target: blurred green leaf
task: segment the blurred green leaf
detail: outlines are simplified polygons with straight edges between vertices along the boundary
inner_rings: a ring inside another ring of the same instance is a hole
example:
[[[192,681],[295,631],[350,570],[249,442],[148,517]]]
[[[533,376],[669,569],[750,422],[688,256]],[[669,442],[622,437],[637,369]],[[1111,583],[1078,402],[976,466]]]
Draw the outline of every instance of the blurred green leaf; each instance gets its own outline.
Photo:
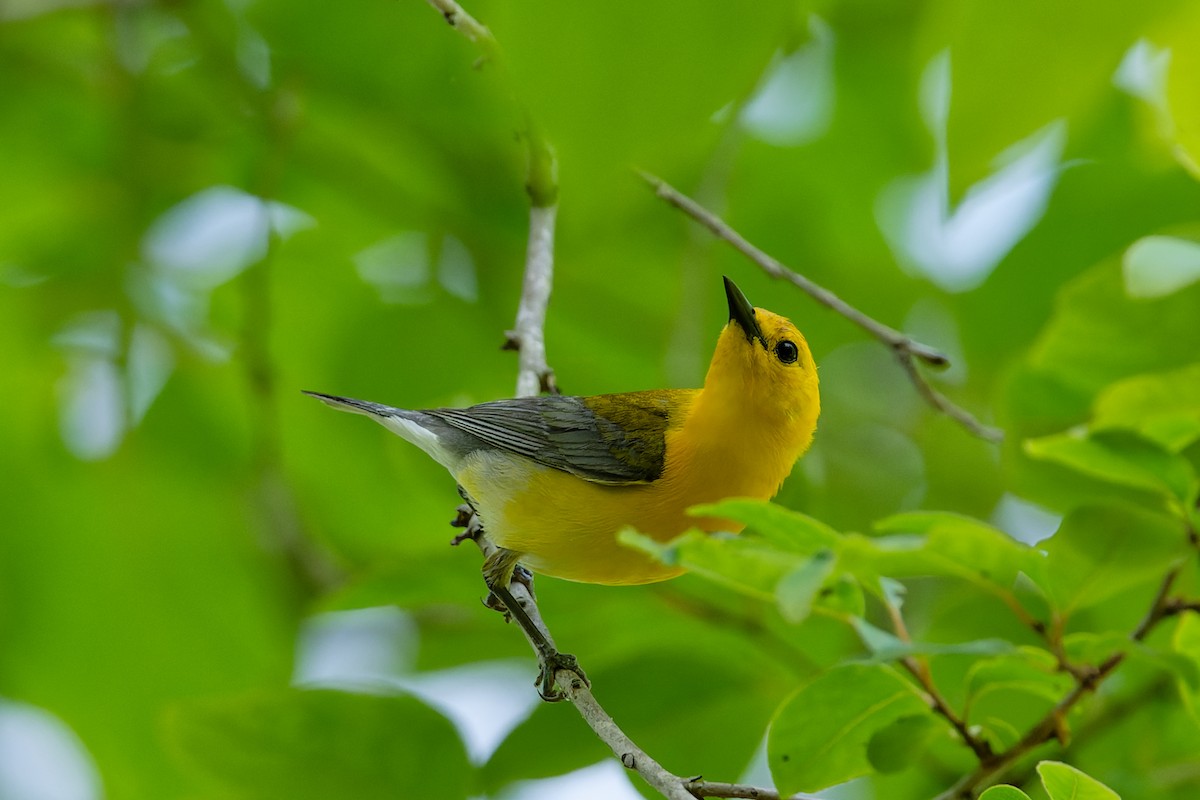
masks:
[[[988,166],[1003,150],[1054,120],[1065,116],[1073,127],[1085,123],[1111,89],[1110,80],[1123,55],[1137,36],[1131,32],[1180,6],[1179,0],[1157,0],[1139,5],[1135,10],[1121,3],[1092,5],[1085,12],[1069,3],[1045,3],[1034,0],[999,3],[975,3],[956,8],[955,13],[933,17],[933,24],[950,25],[949,47],[951,52],[953,93],[950,104],[947,136],[954,196],[988,173]],[[992,112],[997,106],[1012,110],[998,121]],[[1021,40],[1022,48],[1005,47],[1004,42]]]
[[[1189,660],[1195,668],[1200,669],[1200,614],[1192,613],[1181,615],[1175,626],[1172,637],[1172,647],[1177,654]],[[1184,706],[1196,722],[1200,725],[1200,691],[1194,683],[1189,683],[1183,675],[1179,675],[1177,683]]]
[[[1149,372],[1172,370],[1193,363],[1200,348],[1200,329],[1194,324],[1195,310],[1200,302],[1200,285],[1194,285],[1166,297],[1133,303],[1126,294],[1119,266],[1114,262],[1104,262],[1091,269],[1063,288],[1058,297],[1054,315],[1031,349],[1028,363],[1036,370],[1051,377],[1065,391],[1081,397],[1088,405],[1096,394],[1120,379]]]
[[[399,787],[409,786],[447,798],[467,797],[472,774],[462,743],[450,722],[414,697],[359,695],[333,691],[295,690],[242,697],[181,703],[173,711],[167,723],[171,743],[184,760],[211,777],[232,796],[247,798],[326,798],[345,795],[361,798],[394,798]]]
[[[1200,15],[1192,4],[1182,6],[1180,13],[1161,25],[1153,39],[1170,47],[1171,57],[1167,75],[1166,98],[1167,109],[1172,122],[1169,132],[1174,148],[1175,158],[1195,177],[1200,179],[1200,100],[1190,88],[1200,76],[1200,57],[1189,44],[1200,31]]]
[[[1132,298],[1153,298],[1167,295],[1200,280],[1200,242],[1162,235],[1143,238],[1134,243],[1125,253],[1123,267],[1126,289]]]
[[[873,769],[866,752],[871,740],[878,731],[902,718],[929,715],[929,708],[916,688],[891,668],[881,665],[846,665],[830,670],[795,692],[777,712],[768,736],[768,758],[773,779],[782,794],[818,790],[868,773]]]
[[[1119,795],[1098,781],[1072,766],[1064,763],[1052,761],[1042,761],[1037,766],[1038,773],[1051,800],[1120,800]]]
[[[1178,453],[1200,437],[1200,364],[1193,364],[1174,371],[1135,376],[1115,383],[1105,389],[1096,400],[1092,428],[1099,430],[1114,428],[1133,430],[1172,453]]]
[[[965,681],[967,710],[964,715],[971,720],[970,708],[991,692],[1016,692],[1033,695],[1051,702],[1057,702],[1072,685],[1070,676],[1058,671],[1056,661],[1050,653],[1039,648],[1021,647],[1019,653],[998,655],[992,658],[982,659],[973,663],[967,673]]]
[[[1067,615],[1097,603],[1122,591],[1160,579],[1185,552],[1186,546],[1182,526],[1164,517],[1123,506],[1086,506],[1068,513],[1055,535],[1041,544],[1047,555],[1045,584],[1051,599],[1060,613]]]
[[[913,512],[894,516],[878,522],[876,529],[889,535],[871,538],[854,535],[847,536],[842,562],[848,571],[863,579],[871,575],[898,578],[922,576],[942,576],[962,579],[992,594],[1011,600],[1013,583],[1022,572],[1037,579],[1041,575],[1043,558],[1038,552],[980,521],[956,514],[940,512]]]
[[[901,718],[877,731],[871,736],[867,748],[867,757],[871,765],[876,771],[884,773],[897,772],[910,767],[924,752],[935,737],[945,732],[945,725],[931,715],[923,714]]]
[[[785,620],[794,624],[802,621],[809,615],[815,598],[828,579],[835,565],[835,556],[827,551],[820,551],[809,560],[784,575],[776,585],[775,593],[778,606]]]
[[[960,655],[993,655],[1009,651],[1014,648],[1011,643],[998,639],[985,639],[952,643],[939,643],[916,641],[907,642],[859,618],[853,618],[852,624],[872,655],[868,661],[881,662],[892,661],[911,656]]]
[[[776,547],[805,554],[813,554],[821,550],[836,550],[842,539],[839,533],[821,521],[772,502],[741,498],[732,498],[717,503],[693,507],[689,512],[692,516],[706,516],[734,519],[747,525],[750,529]]]
[[[1184,459],[1163,450],[1152,442],[1130,435],[1089,435],[1077,430],[1042,438],[1026,440],[1024,450],[1032,457],[1057,463],[1092,477],[1160,495],[1184,503],[1194,490],[1195,474],[1190,464]]]
[[[827,578],[833,568],[829,553],[821,552],[809,557],[790,550],[782,550],[760,539],[739,536],[715,535],[693,530],[664,544],[632,530],[624,530],[617,536],[621,543],[638,549],[667,564],[685,567],[688,571],[727,587],[765,601],[792,605],[797,612],[811,606],[811,598],[821,587],[813,582]],[[780,588],[785,577],[792,585]],[[802,596],[806,591],[809,595],[806,602]]]

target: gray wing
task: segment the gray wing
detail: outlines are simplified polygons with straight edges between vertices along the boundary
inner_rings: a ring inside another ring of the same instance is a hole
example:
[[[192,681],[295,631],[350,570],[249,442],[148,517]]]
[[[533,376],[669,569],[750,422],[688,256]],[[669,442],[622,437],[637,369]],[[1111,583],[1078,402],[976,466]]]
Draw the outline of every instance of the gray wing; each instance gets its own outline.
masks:
[[[642,392],[617,396],[579,397],[550,396],[496,401],[462,409],[436,409],[420,411],[479,441],[481,446],[505,450],[593,482],[617,485],[648,483],[662,476],[665,457],[665,436],[676,392]]]

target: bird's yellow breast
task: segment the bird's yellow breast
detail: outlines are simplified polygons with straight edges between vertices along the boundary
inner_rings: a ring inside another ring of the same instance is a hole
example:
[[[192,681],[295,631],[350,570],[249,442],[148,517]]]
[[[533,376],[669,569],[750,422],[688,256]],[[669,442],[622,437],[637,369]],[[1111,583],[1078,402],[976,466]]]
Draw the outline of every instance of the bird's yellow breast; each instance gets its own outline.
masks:
[[[525,554],[520,561],[536,572],[570,580],[608,584],[635,584],[666,580],[683,570],[658,563],[641,553],[619,545],[614,535],[626,525],[665,541],[691,528],[737,532],[742,527],[727,520],[690,517],[687,508],[733,496],[767,499],[775,494],[810,437],[815,415],[802,444],[787,440],[764,426],[750,424],[696,392],[685,407],[673,409],[673,424],[665,433],[665,463],[662,476],[651,483],[613,486],[591,482],[511,454],[493,451],[477,453],[468,458],[456,477],[477,503],[490,539],[501,547]]]

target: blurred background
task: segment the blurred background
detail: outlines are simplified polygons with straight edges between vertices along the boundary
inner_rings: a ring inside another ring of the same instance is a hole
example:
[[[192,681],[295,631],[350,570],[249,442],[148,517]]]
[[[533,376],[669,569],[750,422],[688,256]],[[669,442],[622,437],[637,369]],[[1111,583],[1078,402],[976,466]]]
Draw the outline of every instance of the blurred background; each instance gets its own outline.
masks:
[[[400,797],[637,797],[637,791],[568,707],[535,708],[533,660],[520,634],[483,607],[478,554],[451,547],[454,482],[420,452],[367,421],[334,414],[299,391],[313,389],[413,408],[468,404],[512,395],[517,360],[500,349],[520,292],[528,214],[518,101],[526,105],[560,156],[560,203],[555,284],[546,327],[549,360],[566,394],[698,386],[726,312],[719,276],[733,276],[753,302],[791,317],[806,334],[820,366],[824,409],[816,441],[778,500],[848,531],[900,510],[935,507],[986,519],[1031,542],[1054,530],[1059,514],[1015,443],[1083,421],[1097,388],[1119,376],[1191,363],[1200,351],[1200,188],[1194,178],[1200,14],[1192,3],[903,0],[663,4],[477,0],[467,9],[494,31],[507,61],[501,71],[419,0],[325,3],[306,0],[0,0],[0,594],[0,798]],[[582,658],[603,701],[640,744],[679,774],[768,783],[760,744],[772,711],[799,678],[856,647],[852,634],[819,617],[791,629],[763,608],[686,577],[661,586],[618,589],[539,581],[543,611],[561,646]],[[888,350],[790,287],[774,283],[645,189],[630,166],[657,173],[719,213],[762,248],[878,319],[949,353],[954,366],[930,379],[956,402],[1009,434],[1002,447],[982,441],[923,403]],[[965,626],[976,612],[966,599],[914,593],[914,626]],[[1180,753],[1133,752],[1101,741],[1088,757],[1122,775],[1177,764]],[[1160,796],[1195,796],[1196,769],[1178,774]],[[946,785],[932,769],[891,789]],[[859,782],[829,795],[865,798],[880,790]]]

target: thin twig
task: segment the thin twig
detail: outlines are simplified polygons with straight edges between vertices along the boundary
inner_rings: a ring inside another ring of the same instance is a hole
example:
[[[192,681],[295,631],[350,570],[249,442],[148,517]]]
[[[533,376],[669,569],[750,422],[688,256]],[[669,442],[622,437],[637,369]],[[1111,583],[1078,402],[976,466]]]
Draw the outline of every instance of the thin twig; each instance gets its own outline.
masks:
[[[799,793],[784,797],[774,790],[740,784],[706,781],[701,778],[696,778],[685,782],[685,788],[696,798],[738,798],[754,800],[822,800],[814,795]]]
[[[544,334],[545,317],[553,280],[553,248],[557,205],[541,206],[533,205],[530,211],[530,229],[522,293],[513,330],[507,332],[504,348],[518,351],[519,365],[516,393],[518,397],[534,396],[544,391],[557,394],[558,390],[553,371],[547,364]]]
[[[988,762],[994,755],[989,743],[972,732],[964,720],[950,706],[934,682],[928,662],[924,658],[917,656],[908,656],[901,659],[900,663],[920,684],[924,690],[931,708],[949,722],[965,745],[971,749],[982,764]],[[911,644],[912,640],[900,610],[894,603],[884,599],[884,604],[897,637],[907,644]]]
[[[751,243],[719,217],[653,174],[639,170],[638,175],[655,191],[657,196],[679,209],[751,260],[772,278],[788,281],[808,294],[818,302],[849,320],[892,349],[922,397],[935,409],[949,416],[977,436],[990,441],[999,441],[1004,437],[1001,430],[981,423],[965,410],[957,406],[930,385],[914,364],[917,359],[930,366],[941,368],[950,364],[945,355],[874,319],[850,305],[832,292],[789,268]]]
[[[1120,650],[1113,653],[1096,667],[1071,673],[1075,676],[1076,683],[1059,702],[1014,745],[985,762],[973,772],[965,776],[934,800],[960,800],[973,797],[980,786],[1007,769],[1024,756],[1044,743],[1057,739],[1065,743],[1066,717],[1079,701],[1095,690],[1125,659],[1127,652]],[[1139,643],[1164,619],[1191,609],[1191,601],[1169,600],[1167,596],[1180,571],[1176,566],[1165,575],[1146,614],[1129,635],[1130,642]]]

